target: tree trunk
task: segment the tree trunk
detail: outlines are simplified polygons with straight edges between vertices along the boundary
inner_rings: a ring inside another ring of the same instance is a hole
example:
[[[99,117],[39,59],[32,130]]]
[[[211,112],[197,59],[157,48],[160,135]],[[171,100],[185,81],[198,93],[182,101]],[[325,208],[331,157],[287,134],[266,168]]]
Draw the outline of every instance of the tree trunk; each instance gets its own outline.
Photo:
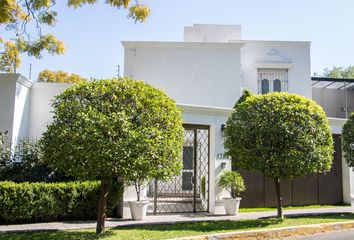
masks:
[[[117,179],[119,186],[120,190],[119,188],[119,198],[116,210],[116,214],[118,218],[123,218],[123,208],[124,200],[123,202],[124,194],[124,186],[123,179],[122,177],[118,177]]]
[[[235,161],[236,163],[235,159],[232,158],[231,161],[231,171],[236,171],[240,170],[236,167]],[[236,198],[237,196],[234,190],[232,188],[231,191],[231,196],[232,198]]]
[[[99,234],[103,233],[105,229],[106,210],[107,208],[108,190],[108,182],[104,180],[101,181],[100,195],[98,211],[97,222],[96,233]]]
[[[284,218],[283,214],[282,203],[281,188],[280,183],[280,178],[274,178],[275,187],[276,191],[277,199],[277,217],[282,219]]]

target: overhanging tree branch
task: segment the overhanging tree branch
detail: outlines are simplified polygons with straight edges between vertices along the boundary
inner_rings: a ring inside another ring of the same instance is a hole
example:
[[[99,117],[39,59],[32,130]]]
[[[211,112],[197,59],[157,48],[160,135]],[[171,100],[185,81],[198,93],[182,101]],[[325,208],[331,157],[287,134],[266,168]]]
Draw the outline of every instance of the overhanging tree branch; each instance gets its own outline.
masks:
[[[6,31],[12,32],[13,37],[6,41],[14,43],[17,47],[19,52],[28,54],[37,58],[41,58],[41,52],[46,51],[51,54],[63,54],[65,51],[64,43],[60,41],[53,35],[42,33],[42,25],[54,26],[56,21],[57,13],[51,10],[55,5],[55,0],[50,0],[46,1],[40,0],[8,0],[6,1],[0,1],[0,27],[4,26]],[[128,11],[128,17],[132,19],[136,22],[142,22],[150,15],[150,9],[146,6],[136,1],[128,0],[108,0],[104,2],[113,7],[122,7]],[[11,52],[3,51],[0,60],[0,71],[5,72],[12,72],[13,68],[13,64],[10,66],[8,61],[9,57],[4,57],[5,55],[9,55]],[[97,0],[67,0],[67,6],[69,7],[78,8],[84,5],[97,3]],[[33,18],[33,26],[36,30],[36,34],[37,38],[32,35],[28,30],[32,21]],[[24,35],[28,37],[26,40],[22,38],[20,40],[16,39]],[[3,41],[0,44],[0,49],[6,47]],[[22,62],[19,55],[19,59],[18,63]],[[17,68],[21,64],[16,64]]]

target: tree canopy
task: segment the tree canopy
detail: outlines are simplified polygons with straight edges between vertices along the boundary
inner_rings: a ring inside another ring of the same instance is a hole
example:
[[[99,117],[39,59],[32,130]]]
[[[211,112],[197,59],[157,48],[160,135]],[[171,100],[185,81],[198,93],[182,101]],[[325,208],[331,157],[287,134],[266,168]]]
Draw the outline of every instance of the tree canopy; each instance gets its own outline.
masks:
[[[331,69],[327,68],[323,70],[323,77],[334,78],[341,78],[350,79],[354,79],[354,66],[349,66],[345,68],[341,67],[334,67]]]
[[[50,54],[55,55],[65,54],[65,46],[64,42],[59,40],[52,34],[45,34],[43,30],[45,26],[55,26],[59,14],[53,9],[56,4],[56,0],[0,0],[0,26],[12,33],[12,37],[9,39],[0,38],[0,71],[7,72],[13,72],[21,63],[20,53],[26,53],[30,56],[40,59],[44,50]],[[136,22],[141,22],[145,20],[150,13],[150,9],[146,6],[135,1],[127,0],[106,0],[105,3],[115,8],[123,8],[128,10],[128,17],[132,19]],[[66,0],[67,6],[75,9],[88,4],[96,4],[99,0]],[[27,29],[35,29],[32,31]]]
[[[233,108],[235,109],[237,106],[239,104],[243,102],[249,97],[253,95],[251,91],[247,89],[246,88],[243,92],[242,96],[241,96],[235,104]]]
[[[82,82],[67,89],[55,98],[52,104],[54,111],[53,121],[48,127],[41,140],[43,148],[43,159],[49,165],[79,179],[101,179],[103,195],[107,195],[107,184],[110,179],[121,177],[130,180],[136,176],[135,172],[141,173],[140,179],[166,179],[179,173],[181,166],[181,151],[184,139],[184,134],[181,111],[176,107],[176,103],[163,92],[141,81],[136,81],[125,78],[109,80],[95,80],[91,82]],[[103,229],[99,226],[105,217],[99,214],[98,232]],[[101,199],[99,209],[104,209],[105,200]]]
[[[280,187],[280,178],[292,178],[309,174],[329,171],[332,163],[333,145],[331,130],[327,119],[325,113],[321,107],[313,101],[295,94],[285,93],[271,93],[263,95],[253,95],[249,96],[242,102],[236,105],[234,110],[226,123],[225,138],[225,143],[226,153],[232,157],[233,165],[241,169],[258,171],[274,179],[278,200],[278,216],[282,218]]]
[[[344,124],[342,134],[342,146],[344,154],[346,161],[350,167],[354,167],[354,113],[352,113],[346,123]]]
[[[39,73],[38,80],[40,82],[45,82],[64,83],[78,83],[84,81],[86,81],[86,79],[77,74],[72,74],[62,71],[51,71],[46,69]]]

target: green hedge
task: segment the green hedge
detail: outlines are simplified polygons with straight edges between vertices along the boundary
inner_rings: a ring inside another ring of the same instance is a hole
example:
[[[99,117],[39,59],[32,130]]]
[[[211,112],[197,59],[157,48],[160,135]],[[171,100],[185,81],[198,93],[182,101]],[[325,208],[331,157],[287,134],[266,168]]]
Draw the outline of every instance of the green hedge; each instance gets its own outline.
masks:
[[[87,181],[85,182],[46,183],[28,183],[0,182],[0,223],[7,223],[39,222],[46,221],[71,220],[84,220],[95,219],[97,215],[97,207],[99,199],[99,195],[100,181]],[[110,196],[116,196],[115,193]]]

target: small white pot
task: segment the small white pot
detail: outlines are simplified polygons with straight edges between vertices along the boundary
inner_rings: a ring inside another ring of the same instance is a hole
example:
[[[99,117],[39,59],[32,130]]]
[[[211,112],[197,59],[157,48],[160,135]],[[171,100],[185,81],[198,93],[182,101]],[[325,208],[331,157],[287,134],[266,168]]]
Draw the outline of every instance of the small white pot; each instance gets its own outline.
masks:
[[[224,205],[226,214],[229,215],[237,215],[239,210],[239,206],[240,204],[241,198],[225,198],[224,201]]]
[[[148,204],[149,204],[149,201],[131,201],[129,202],[131,213],[131,217],[132,215],[133,220],[140,220],[144,218],[146,216]]]

